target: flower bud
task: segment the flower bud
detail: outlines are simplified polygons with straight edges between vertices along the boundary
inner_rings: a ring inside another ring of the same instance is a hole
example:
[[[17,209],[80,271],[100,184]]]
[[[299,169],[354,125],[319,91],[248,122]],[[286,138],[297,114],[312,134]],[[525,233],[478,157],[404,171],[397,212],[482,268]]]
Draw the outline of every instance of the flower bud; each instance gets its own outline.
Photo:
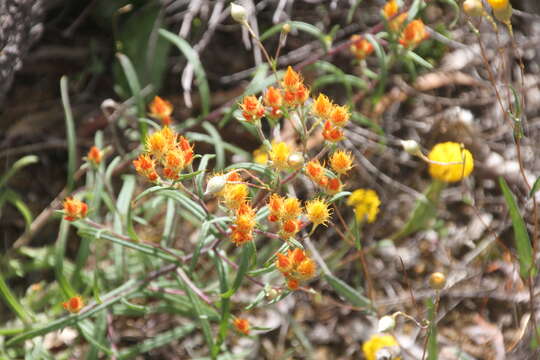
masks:
[[[484,10],[483,5],[481,0],[465,0],[463,4],[463,10],[466,14],[470,16],[477,17],[481,16],[484,14]]]
[[[287,162],[287,163],[291,169],[297,170],[303,167],[304,163],[304,161],[303,154],[299,152],[295,152],[288,157]]]
[[[242,23],[246,22],[247,18],[247,12],[245,8],[243,6],[235,4],[236,3],[231,3],[230,14],[231,12],[231,17],[237,22],[242,24]]]
[[[404,150],[405,151],[410,154],[414,156],[420,156],[421,152],[419,144],[414,140],[400,140],[402,146]]]
[[[446,278],[444,274],[440,272],[436,272],[432,273],[429,279],[429,284],[432,289],[436,290],[440,290],[444,288],[446,283]]]
[[[289,23],[285,23],[282,27],[281,31],[283,32],[281,33],[287,34],[291,31],[291,27]]]
[[[213,177],[208,181],[204,195],[204,196],[211,195],[215,194],[221,191],[225,186],[227,182],[227,175],[225,174],[223,175],[218,175]]]
[[[386,315],[379,319],[377,332],[381,333],[384,332],[390,331],[394,329],[396,325],[395,317]]]

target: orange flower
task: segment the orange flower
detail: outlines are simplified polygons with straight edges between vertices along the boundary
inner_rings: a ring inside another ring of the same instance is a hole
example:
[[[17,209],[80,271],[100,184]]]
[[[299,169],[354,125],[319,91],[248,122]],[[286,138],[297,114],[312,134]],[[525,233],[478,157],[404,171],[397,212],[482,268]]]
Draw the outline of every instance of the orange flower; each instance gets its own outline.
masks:
[[[86,156],[88,161],[94,165],[98,165],[101,163],[103,155],[102,151],[97,147],[96,146],[92,146]]]
[[[331,195],[335,195],[336,194],[342,190],[343,185],[339,179],[340,178],[329,178],[328,182],[325,187],[326,188],[326,192]]]
[[[312,114],[321,118],[326,119],[328,118],[331,112],[332,108],[332,103],[327,96],[321,93],[320,93],[316,100],[314,102],[312,108]]]
[[[330,164],[333,170],[337,173],[341,175],[346,174],[352,167],[353,160],[351,154],[342,150],[338,150],[332,154],[330,158]]]
[[[298,289],[300,285],[298,280],[297,280],[293,278],[289,278],[287,281],[287,285],[290,290],[294,290],[293,291]]]
[[[181,136],[180,135],[179,142],[179,146],[182,151],[183,151],[184,163],[184,167],[187,166],[192,162],[194,155],[193,147],[185,137]]]
[[[231,241],[237,246],[241,246],[250,241],[254,239],[251,233],[248,233],[240,231],[233,231],[231,234]]]
[[[350,113],[347,106],[344,106],[334,105],[331,111],[330,115],[330,119],[333,125],[335,126],[342,127],[346,125],[349,120],[350,116]]]
[[[389,26],[390,30],[395,33],[399,32],[402,28],[404,24],[408,17],[408,13],[406,12],[399,15],[392,20],[390,21]]]
[[[295,101],[296,105],[301,105],[305,103],[309,96],[309,90],[302,84],[301,83],[298,87],[297,91],[295,93]]]
[[[233,321],[233,323],[237,331],[245,335],[249,335],[250,329],[250,325],[248,320],[243,318],[235,318]]]
[[[79,200],[75,199],[71,197],[69,197],[64,200],[63,205],[65,215],[64,219],[68,221],[73,221],[84,218],[87,214],[88,208],[87,204]]]
[[[283,222],[281,230],[279,234],[282,238],[287,239],[288,239],[294,236],[300,229],[300,223],[299,221],[294,219],[289,219],[291,220],[286,220]]]
[[[306,259],[306,255],[304,251],[305,250],[299,249],[301,248],[296,248],[292,251],[289,250],[289,257],[294,266],[298,266],[300,263]]]
[[[297,268],[297,272],[299,276],[302,280],[306,280],[311,278],[314,277],[316,270],[316,266],[315,262],[311,259],[307,258],[299,264]]]
[[[421,42],[429,37],[424,24],[421,20],[417,19],[410,22],[405,28],[402,34],[400,39],[400,43],[405,47],[409,48],[413,48],[417,46]]]
[[[173,107],[170,102],[165,100],[158,96],[155,96],[149,106],[150,113],[149,114],[150,116],[161,120],[163,125],[170,125],[172,121],[170,116],[173,111]]]
[[[270,86],[264,95],[263,101],[265,105],[271,108],[271,112],[270,112],[269,116],[273,118],[278,118],[282,115],[281,108],[283,104],[283,97],[280,89],[275,88]]]
[[[223,199],[225,206],[229,209],[238,209],[241,205],[245,203],[249,192],[247,185],[243,184],[228,184],[223,190]]]
[[[383,16],[387,19],[388,19],[396,15],[399,9],[398,5],[397,0],[389,0],[384,6],[382,12]]]
[[[342,129],[336,126],[333,126],[331,122],[330,121],[326,121],[324,125],[322,135],[324,138],[326,140],[333,143],[340,141],[344,138],[344,133]]]
[[[373,52],[374,48],[372,44],[367,40],[358,35],[354,35],[350,38],[353,42],[350,47],[350,51],[355,55],[358,60],[362,60],[364,59]]]
[[[281,215],[281,216],[283,220],[289,220],[296,219],[300,216],[302,212],[302,208],[300,202],[297,198],[290,198],[292,197],[285,199],[283,202],[283,209]]]
[[[145,177],[149,180],[153,182],[157,181],[159,177],[155,169],[155,162],[150,156],[145,154],[141,154],[137,159],[133,161],[133,165],[134,165],[136,170],[140,175]]]
[[[181,171],[185,167],[184,159],[184,155],[181,151],[177,150],[170,150],[165,156],[163,173],[165,177],[172,180],[176,180],[178,178]]]
[[[235,245],[240,246],[252,240],[253,238],[253,230],[256,225],[256,219],[255,221],[256,214],[253,208],[245,202],[239,206],[236,212],[236,217],[233,225],[231,226],[232,228],[231,240]]]
[[[169,141],[168,140],[161,131],[154,133],[147,137],[145,145],[146,145],[146,151],[151,155],[158,159],[162,158],[168,150],[169,146]]]
[[[309,162],[308,162],[306,166],[306,172],[309,177],[314,181],[317,182],[324,174],[324,168],[318,160],[313,160]]]
[[[291,261],[288,256],[282,253],[277,253],[276,256],[277,256],[276,263],[276,267],[280,272],[285,273],[289,272],[292,268],[293,265]]]
[[[289,66],[283,78],[282,85],[287,91],[290,91],[295,92],[302,83],[302,79],[300,75]]]
[[[264,108],[255,95],[251,95],[243,98],[243,102],[240,105],[243,111],[242,114],[245,120],[252,123],[257,121],[264,116]]]
[[[276,216],[278,219],[280,216],[282,211],[284,199],[279,195],[275,193],[270,196],[270,198],[268,204],[268,210],[269,208],[270,215]]]
[[[77,313],[84,307],[84,303],[82,297],[80,296],[74,296],[69,299],[69,300],[62,303],[63,308],[68,311],[72,313]]]

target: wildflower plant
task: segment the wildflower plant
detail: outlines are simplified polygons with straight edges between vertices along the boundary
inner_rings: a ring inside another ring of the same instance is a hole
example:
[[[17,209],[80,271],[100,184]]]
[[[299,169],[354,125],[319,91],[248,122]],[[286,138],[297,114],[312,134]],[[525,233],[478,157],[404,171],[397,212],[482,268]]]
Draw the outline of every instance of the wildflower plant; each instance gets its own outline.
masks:
[[[369,260],[385,243],[394,246],[421,230],[434,229],[444,188],[458,189],[474,182],[475,158],[466,145],[453,141],[437,142],[429,152],[422,149],[429,141],[400,140],[384,133],[383,125],[361,114],[352,96],[353,88],[370,97],[365,108],[373,112],[387,91],[390,72],[405,69],[413,82],[420,67],[430,69],[433,65],[417,54],[419,46],[429,40],[430,29],[423,19],[424,1],[415,1],[412,7],[401,1],[389,0],[376,12],[381,22],[371,31],[358,34],[331,48],[331,35],[319,37],[330,55],[342,50],[352,52],[360,76],[347,75],[329,63],[315,60],[315,70],[333,69],[335,77],[308,80],[303,65],[281,67],[278,54],[293,29],[316,30],[298,21],[279,25],[260,37],[254,29],[247,8],[231,3],[231,15],[265,56],[267,64],[261,65],[245,93],[226,104],[220,124],[209,110],[208,81],[197,52],[182,38],[161,28],[158,35],[176,46],[188,60],[197,81],[202,116],[189,122],[179,118],[169,98],[144,95],[128,58],[119,53],[119,63],[129,81],[135,103],[124,115],[126,121],[137,120],[126,129],[131,146],[112,155],[100,131],[77,170],[77,148],[66,78],[61,84],[69,140],[68,183],[48,211],[61,222],[52,254],[47,253],[45,263],[52,262],[57,282],[46,293],[54,295],[31,311],[12,294],[0,271],[0,292],[19,319],[11,331],[0,330],[0,358],[6,349],[18,356],[22,345],[39,347],[45,335],[72,326],[89,349],[88,358],[130,358],[198,332],[204,340],[204,355],[213,359],[233,357],[238,336],[249,340],[274,329],[257,326],[257,316],[289,297],[301,298],[316,303],[328,298],[345,311],[358,311],[374,319],[382,287],[372,281]],[[398,313],[420,328],[432,360],[437,349],[437,312],[442,293],[449,285],[443,272],[434,272],[428,283],[434,292],[417,319],[399,311],[383,317],[378,329],[354,348],[368,360],[383,358],[401,359],[400,345],[394,335]],[[383,174],[369,160],[369,151],[350,140],[369,131],[366,141],[375,143],[377,157],[398,150],[402,161],[422,168],[422,183],[414,190]],[[172,327],[135,345],[120,344],[115,337],[115,317],[179,319]],[[500,184],[510,211],[520,257],[520,275],[531,282],[536,274],[533,250],[523,218],[504,179]],[[414,206],[402,224],[388,221],[386,211],[395,203],[384,194],[386,183],[415,194]],[[254,144],[249,152],[223,140],[220,125],[246,130]],[[497,20],[509,24],[513,10],[508,1],[488,1]],[[346,100],[325,89],[324,80],[338,78],[349,96]],[[263,38],[280,33],[275,58],[263,45]],[[468,14],[480,17],[488,16],[481,4],[466,0]],[[354,284],[338,277],[347,265],[353,275]],[[366,169],[384,179],[382,183],[364,176]],[[0,178],[0,196],[8,176]],[[533,195],[540,185],[533,185],[528,191]],[[305,339],[297,323],[293,330]],[[370,130],[354,131],[365,124]]]

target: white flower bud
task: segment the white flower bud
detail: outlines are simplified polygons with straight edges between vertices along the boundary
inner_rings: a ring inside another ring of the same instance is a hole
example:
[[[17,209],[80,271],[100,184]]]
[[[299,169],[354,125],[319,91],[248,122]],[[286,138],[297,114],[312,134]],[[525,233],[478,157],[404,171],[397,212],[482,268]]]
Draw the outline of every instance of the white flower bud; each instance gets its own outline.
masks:
[[[223,174],[225,175],[218,175],[213,177],[208,181],[204,195],[204,196],[211,195],[215,194],[219,192],[223,189],[227,182],[227,174]]]
[[[404,150],[405,151],[410,154],[414,156],[420,156],[421,152],[419,144],[414,140],[400,140],[402,146]]]
[[[386,332],[394,329],[396,325],[396,322],[394,316],[390,316],[386,315],[379,319],[377,332]]]
[[[247,17],[247,12],[245,8],[243,6],[235,4],[236,3],[231,3],[231,11],[230,9],[231,16],[235,21],[239,23],[243,23],[246,21]]]
[[[295,152],[288,157],[287,162],[287,163],[292,169],[297,170],[303,167],[304,163],[304,159],[302,153],[298,152]]]

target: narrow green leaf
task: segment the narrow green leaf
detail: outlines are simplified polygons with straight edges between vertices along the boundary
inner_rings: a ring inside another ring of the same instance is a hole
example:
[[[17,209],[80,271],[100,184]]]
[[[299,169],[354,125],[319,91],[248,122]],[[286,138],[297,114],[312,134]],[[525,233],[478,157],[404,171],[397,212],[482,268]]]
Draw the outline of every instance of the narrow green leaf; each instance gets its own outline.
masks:
[[[159,35],[171,42],[179,49],[193,67],[199,92],[201,99],[202,113],[202,117],[204,117],[209,113],[211,105],[211,99],[210,92],[205,72],[200,60],[199,56],[187,41],[172,33],[164,29],[159,29]]]
[[[537,271],[534,267],[533,254],[531,243],[524,220],[519,211],[517,203],[513,195],[504,178],[500,177],[499,182],[504,197],[507,204],[512,222],[516,247],[518,255],[518,259],[520,264],[520,275],[524,280],[528,279],[529,275],[535,276]]]
[[[540,190],[540,177],[538,177],[535,181],[533,185],[529,194],[529,197],[535,196],[534,195],[538,190]]]
[[[136,181],[136,177],[132,175],[125,175],[123,178],[123,184],[118,197],[116,205],[117,210],[114,215],[113,230],[119,234],[126,234],[130,223],[131,223],[131,201],[135,189]],[[118,279],[123,279],[126,275],[126,266],[127,266],[123,247],[116,244],[113,247],[113,251],[115,260],[114,265]]]
[[[25,221],[25,230],[28,231],[33,221],[33,217],[31,211],[19,194],[9,189],[5,189],[5,200],[11,203],[19,212],[23,217]]]
[[[331,274],[323,274],[322,276],[333,289],[341,296],[351,303],[353,306],[366,308],[366,310],[371,307],[369,299],[363,296],[356,290],[340,279]]]
[[[425,301],[427,302],[428,314],[429,325],[428,329],[427,352],[427,360],[437,360],[438,358],[437,330],[436,317],[436,306],[433,298],[429,298]]]
[[[129,58],[125,55],[121,53],[117,53],[116,56],[119,62],[127,80],[132,95],[135,99],[135,103],[137,108],[137,116],[141,118],[145,116],[145,108],[144,99],[141,92],[141,86],[134,67],[132,63]],[[145,139],[147,134],[148,126],[145,122],[139,122],[139,131],[140,139],[143,140]]]
[[[288,23],[293,30],[297,29],[306,33],[320,40],[325,49],[328,50],[330,44],[325,33],[324,33],[318,28],[312,24],[299,21],[290,21],[286,23]],[[266,31],[260,36],[260,40],[263,41],[275,34],[280,32],[283,27],[284,23],[275,25]]]
[[[7,183],[11,177],[17,173],[18,171],[27,166],[38,162],[39,160],[37,156],[33,155],[28,155],[23,157],[16,161],[6,173],[0,177],[0,188],[7,184]]]
[[[67,279],[64,273],[64,265],[65,251],[67,239],[69,234],[70,222],[64,219],[62,219],[56,243],[55,252],[55,274],[56,278],[65,298],[68,299],[78,294],[72,287],[70,283]]]
[[[8,306],[16,315],[18,317],[26,324],[30,323],[33,319],[31,315],[20,303],[12,292],[5,280],[3,276],[3,271],[0,271],[0,294]]]
[[[213,145],[214,145],[216,157],[216,170],[220,170],[224,167],[225,163],[225,152],[222,139],[219,133],[213,125],[206,121],[202,123],[203,128],[208,132],[208,134],[211,136]]]
[[[68,192],[72,192],[74,185],[74,177],[77,165],[77,151],[75,127],[74,121],[71,108],[68,90],[68,79],[66,76],[62,76],[60,83],[61,97],[65,116],[66,134],[68,145],[68,158],[67,185],[66,187]]]
[[[230,289],[225,293],[221,295],[221,297],[227,299],[231,297],[239,288],[246,274],[249,269],[249,265],[252,254],[254,248],[245,244],[242,248],[240,263],[237,272],[236,276]]]

